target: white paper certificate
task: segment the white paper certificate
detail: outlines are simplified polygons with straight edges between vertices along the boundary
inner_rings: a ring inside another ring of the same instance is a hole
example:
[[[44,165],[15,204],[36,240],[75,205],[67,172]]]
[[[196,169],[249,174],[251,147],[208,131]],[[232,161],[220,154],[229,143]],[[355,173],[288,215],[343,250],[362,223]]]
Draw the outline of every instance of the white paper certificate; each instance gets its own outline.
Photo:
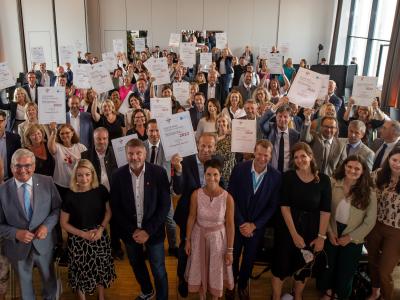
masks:
[[[48,124],[52,122],[56,122],[58,124],[66,124],[66,110],[65,87],[38,87],[38,116],[39,124]]]
[[[196,144],[195,137],[192,125],[189,112],[186,111],[181,113],[175,114],[168,118],[163,118],[157,121],[159,126],[161,141],[164,149],[165,155],[167,161],[171,160],[172,156],[177,153],[182,157],[192,155],[197,153],[197,148]]]
[[[355,76],[353,84],[352,97],[354,100],[356,105],[366,106],[370,106],[376,96],[377,92],[377,86],[378,78],[370,76]]]
[[[114,40],[113,41],[113,50],[115,54],[122,53],[126,52],[125,51],[125,48],[123,44],[123,40],[121,39],[116,39]]]
[[[269,53],[267,54],[268,58],[268,65],[271,74],[282,74],[282,55],[279,53]]]
[[[145,38],[136,38],[134,39],[135,47],[135,51],[138,52],[146,51],[145,44]]]
[[[250,120],[232,119],[232,137],[231,150],[232,152],[249,153],[253,153],[256,142],[256,120]]]
[[[227,36],[226,32],[221,32],[223,33],[217,33],[215,34],[216,40],[216,48],[221,49],[227,48]]]
[[[137,134],[133,134],[118,138],[111,140],[112,145],[118,168],[119,167],[121,167],[127,164],[127,160],[126,155],[125,146],[130,139],[138,138]]]
[[[208,72],[209,69],[212,63],[212,53],[200,53],[200,63],[201,67],[200,71],[204,71]]]
[[[157,120],[158,120],[162,118],[167,118],[171,116],[172,114],[172,107],[171,98],[169,97],[167,98],[151,98],[150,101],[150,105],[151,117]]]
[[[181,82],[174,82],[173,85],[173,93],[175,97],[182,106],[188,106],[188,102],[187,101],[189,98],[190,93],[189,88],[189,82],[183,81]]]
[[[31,61],[35,63],[45,63],[46,61],[44,53],[44,51],[43,47],[39,46],[40,47],[31,47]]]
[[[152,60],[148,63],[150,64],[151,75],[156,78],[155,79],[154,85],[156,85],[169,84],[171,80],[170,79],[169,71],[168,69],[167,58],[165,57],[160,57],[162,58],[157,58],[153,59],[151,58],[147,61]]]
[[[281,53],[285,55],[287,55],[289,52],[290,48],[290,44],[286,42],[283,42],[282,44],[281,42],[278,48],[278,49],[280,52]]]
[[[74,85],[78,88],[87,89],[91,87],[90,78],[90,73],[92,69],[92,65],[88,64],[77,64],[73,66],[74,70]]]
[[[321,81],[321,85],[318,96],[318,99],[322,100],[326,99],[325,98],[328,94],[328,88],[330,75],[320,74]]]
[[[66,45],[64,46],[60,46],[59,51],[60,49],[60,63],[62,64],[69,63],[73,64],[73,63],[77,62],[77,60],[74,47],[71,45]]]
[[[183,63],[184,66],[187,67],[192,68],[196,63],[196,47],[195,43],[180,43],[180,58]]]
[[[295,78],[289,90],[288,95],[290,101],[302,107],[307,108],[312,108],[318,96],[320,90],[321,82],[321,74],[315,72],[304,68],[299,68]]]
[[[169,46],[172,47],[178,48],[180,43],[181,35],[182,34],[176,33],[171,33],[170,35],[169,42]]]
[[[104,61],[91,65],[90,76],[90,82],[93,89],[98,93],[102,93],[114,89],[114,87],[109,73],[106,65]]]
[[[268,59],[268,56],[270,52],[271,47],[269,46],[268,46],[263,45],[259,47],[259,58],[262,59]]]
[[[15,81],[8,66],[8,64],[7,62],[3,62],[1,63],[0,64],[0,90],[10,87],[15,85]]]
[[[102,59],[106,64],[107,68],[109,72],[113,72],[115,68],[116,70],[117,64],[117,60],[115,54],[112,52],[105,52],[107,53],[102,53]]]

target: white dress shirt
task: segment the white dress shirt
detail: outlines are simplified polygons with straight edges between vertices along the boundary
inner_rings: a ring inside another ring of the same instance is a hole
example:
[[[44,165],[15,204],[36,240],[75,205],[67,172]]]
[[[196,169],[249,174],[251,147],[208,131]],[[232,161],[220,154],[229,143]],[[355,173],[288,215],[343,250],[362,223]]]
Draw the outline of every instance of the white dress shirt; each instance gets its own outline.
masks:
[[[140,176],[136,176],[134,172],[130,169],[133,191],[134,192],[137,221],[137,224],[138,228],[142,228],[143,215],[144,211],[144,181],[145,165],[143,165],[143,168],[139,175]]]
[[[74,129],[78,137],[80,136],[80,111],[76,117],[73,116],[71,112],[69,112],[70,118],[70,124]]]

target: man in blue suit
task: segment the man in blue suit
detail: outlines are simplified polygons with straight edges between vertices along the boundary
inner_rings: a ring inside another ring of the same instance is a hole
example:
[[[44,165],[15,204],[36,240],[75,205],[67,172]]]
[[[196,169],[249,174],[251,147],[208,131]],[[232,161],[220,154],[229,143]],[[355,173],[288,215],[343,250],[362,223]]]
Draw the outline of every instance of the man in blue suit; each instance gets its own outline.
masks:
[[[230,179],[228,190],[235,202],[235,229],[234,254],[233,271],[235,280],[238,284],[239,299],[244,300],[249,299],[248,287],[248,283],[251,273],[258,246],[264,235],[266,224],[274,214],[278,205],[279,195],[281,183],[281,173],[268,164],[271,158],[272,150],[272,144],[266,140],[259,140],[256,144],[254,152],[255,159],[238,164],[233,170]],[[226,299],[234,299],[234,290],[232,291],[227,291]],[[242,261],[239,269],[239,260],[242,254]]]
[[[126,144],[125,148],[128,164],[116,170],[112,176],[111,189],[111,207],[116,227],[122,240],[125,244],[128,258],[136,278],[141,288],[141,293],[136,299],[144,300],[154,298],[154,291],[145,261],[144,246],[147,251],[154,279],[156,294],[156,299],[163,300],[168,298],[168,280],[165,266],[164,245],[165,234],[164,223],[171,204],[168,177],[164,168],[150,163],[146,162],[146,150],[143,142],[138,139],[132,139]]]

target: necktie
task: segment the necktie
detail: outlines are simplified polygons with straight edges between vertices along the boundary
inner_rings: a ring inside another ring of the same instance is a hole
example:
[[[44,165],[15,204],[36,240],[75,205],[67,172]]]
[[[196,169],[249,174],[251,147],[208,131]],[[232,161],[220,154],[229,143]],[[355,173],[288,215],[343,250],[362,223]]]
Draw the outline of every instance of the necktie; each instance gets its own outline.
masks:
[[[323,157],[323,162],[321,168],[321,173],[327,174],[326,173],[326,168],[328,160],[329,152],[329,142],[328,140],[324,140],[324,144]]]
[[[279,148],[278,165],[278,170],[282,172],[283,172],[284,164],[284,136],[285,132],[281,132],[281,135],[279,143]]]
[[[21,186],[23,186],[23,195],[25,211],[27,216],[28,220],[31,220],[32,214],[33,213],[31,205],[30,196],[29,185],[25,183]]]
[[[387,145],[388,144],[384,143],[381,150],[376,157],[373,165],[373,169],[372,169],[373,171],[377,169],[381,166],[382,160],[385,153],[386,147],[387,149]]]
[[[346,151],[348,157],[351,150],[352,147],[351,144],[347,144],[347,148]]]
[[[154,165],[155,160],[155,156],[156,146],[153,145],[152,147],[151,154],[150,163],[153,163]]]

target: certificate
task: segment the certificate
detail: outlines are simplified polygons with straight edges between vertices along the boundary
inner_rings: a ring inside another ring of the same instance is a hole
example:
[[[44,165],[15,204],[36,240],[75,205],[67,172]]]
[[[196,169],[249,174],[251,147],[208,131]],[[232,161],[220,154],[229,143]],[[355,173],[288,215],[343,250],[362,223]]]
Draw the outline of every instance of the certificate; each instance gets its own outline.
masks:
[[[259,58],[262,59],[268,59],[268,55],[269,57],[271,47],[269,46],[268,46],[263,45],[259,47]]]
[[[195,43],[181,43],[180,46],[180,58],[183,63],[184,66],[187,67],[192,68],[196,63],[196,47]]]
[[[253,153],[256,142],[256,120],[250,120],[232,119],[232,137],[231,150],[232,152],[249,153]]]
[[[174,82],[173,85],[173,93],[175,97],[181,105],[185,107],[188,106],[188,100],[190,95],[189,86],[189,82],[185,81],[181,81],[183,82]]]
[[[145,38],[135,38],[134,41],[135,47],[135,51],[138,52],[146,51],[145,44]]]
[[[268,65],[271,74],[282,74],[282,55],[279,53],[269,53],[267,54],[268,58]]]
[[[160,136],[164,151],[165,155],[167,161],[171,160],[172,156],[178,153],[182,157],[192,155],[197,153],[197,148],[193,129],[189,112],[186,111],[181,113],[175,114],[167,118],[163,118],[157,121],[160,132]]]
[[[123,40],[121,39],[115,39],[117,40],[113,40],[113,50],[115,54],[122,53],[126,52],[125,51],[125,48],[123,44]]]
[[[114,89],[113,83],[112,82],[111,77],[107,69],[107,67],[104,61],[91,65],[90,75],[90,83],[93,89],[98,93],[108,92],[110,90]]]
[[[225,48],[227,48],[227,37],[226,32],[221,32],[223,33],[215,33],[216,41],[216,48],[220,49],[221,50]]]
[[[289,43],[285,42],[281,42],[278,48],[278,49],[280,52],[281,53],[285,55],[287,55],[289,52],[290,47]]]
[[[31,62],[38,63],[45,63],[46,61],[44,53],[44,51],[43,47],[39,46],[40,47],[31,47]]]
[[[0,90],[10,87],[15,85],[16,83],[12,75],[7,62],[4,62],[0,63]]]
[[[156,85],[169,84],[171,81],[166,57],[162,57],[160,58],[156,58],[152,59],[152,58],[148,59],[150,67],[151,77],[152,75],[155,79],[154,85]]]
[[[170,117],[172,114],[172,107],[171,98],[169,97],[167,98],[151,98],[150,101],[150,108],[151,118],[153,118],[157,120]]]
[[[312,108],[318,96],[320,90],[321,82],[321,74],[315,72],[304,68],[299,68],[294,80],[289,90],[288,95],[290,101],[302,107],[307,108]]]
[[[64,87],[38,87],[38,118],[39,124],[48,124],[52,122],[56,122],[58,124],[66,124],[66,101],[65,97],[66,95]]]
[[[119,138],[118,138],[111,140],[112,145],[117,164],[118,167],[122,167],[128,163],[127,161],[125,147],[126,143],[132,139],[136,139],[138,138],[137,134],[132,134]]]
[[[90,78],[89,76],[92,69],[92,66],[89,64],[77,64],[73,66],[74,70],[74,84],[77,88],[88,89],[91,87]]]
[[[106,64],[107,68],[109,72],[113,72],[117,67],[117,60],[115,54],[112,52],[105,52],[107,53],[102,53],[102,59]]]
[[[378,78],[370,76],[355,76],[353,83],[352,97],[354,100],[356,105],[365,106],[370,106],[377,94],[377,86]]]
[[[328,88],[330,75],[320,74],[321,81],[321,85],[318,96],[317,98],[321,100],[325,100],[325,98],[328,94]]]
[[[169,46],[172,47],[178,48],[180,43],[181,38],[181,34],[177,33],[171,33],[170,35],[169,42]]]
[[[60,63],[63,64],[70,63],[72,64],[76,62],[77,60],[74,47],[71,45],[68,45],[64,46],[60,46],[59,51],[60,49]]]
[[[203,71],[208,72],[209,69],[212,63],[212,53],[200,53],[200,63],[201,67],[200,71]]]

